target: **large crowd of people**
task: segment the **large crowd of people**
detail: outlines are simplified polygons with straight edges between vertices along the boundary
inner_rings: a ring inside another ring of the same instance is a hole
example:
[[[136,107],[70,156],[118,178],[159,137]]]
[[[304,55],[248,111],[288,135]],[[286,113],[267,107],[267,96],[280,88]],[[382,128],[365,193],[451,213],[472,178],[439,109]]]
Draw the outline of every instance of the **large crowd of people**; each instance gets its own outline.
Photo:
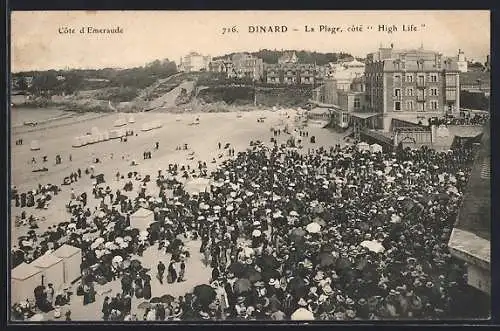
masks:
[[[465,301],[466,281],[464,266],[450,255],[447,245],[470,171],[474,153],[470,147],[463,147],[447,152],[437,152],[428,148],[381,153],[361,152],[355,145],[313,149],[304,152],[274,139],[272,145],[251,142],[250,148],[227,159],[210,174],[202,162],[197,169],[187,169],[173,163],[158,171],[155,182],[160,192],[153,197],[145,187],[151,176],[132,173],[126,178],[117,174],[117,179],[125,182],[123,190],[114,192],[103,183],[95,184],[93,195],[101,204],[92,211],[87,206],[87,193],[73,194],[68,207],[70,219],[38,235],[34,230],[21,238],[13,252],[13,265],[28,262],[66,243],[82,249],[82,280],[76,295],[83,296],[83,304],[93,304],[96,294],[94,285],[120,280],[123,293],[106,299],[101,311],[103,320],[285,320],[432,319],[461,317],[455,307]],[[167,293],[151,293],[151,280],[154,276],[163,282],[163,272],[167,272],[166,282],[189,276],[189,253],[184,247],[185,240],[201,240],[200,252],[205,256],[204,262],[212,268],[211,284],[199,285],[184,296],[175,298]],[[171,261],[164,267],[144,268],[139,258],[149,246],[172,254]],[[154,221],[145,232],[130,226],[130,215],[141,207],[154,211]],[[183,175],[195,180],[199,177],[210,178],[210,185],[200,193],[187,192],[179,178]],[[12,309],[21,320],[34,313],[33,306],[26,312],[27,303],[16,303]],[[145,315],[132,314],[130,301],[133,297],[148,300],[141,305]],[[47,304],[47,288],[38,289]],[[130,198],[133,187],[137,195]]]

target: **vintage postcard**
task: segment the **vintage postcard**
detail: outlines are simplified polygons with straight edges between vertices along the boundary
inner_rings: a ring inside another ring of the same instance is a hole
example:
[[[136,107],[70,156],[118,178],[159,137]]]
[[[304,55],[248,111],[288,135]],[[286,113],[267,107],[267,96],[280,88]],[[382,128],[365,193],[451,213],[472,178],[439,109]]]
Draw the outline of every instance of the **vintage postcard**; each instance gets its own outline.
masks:
[[[11,172],[10,259],[10,321],[22,323],[83,321],[120,323],[130,321],[177,323],[181,321],[232,321],[477,320],[490,318],[490,11],[430,11],[15,11],[11,12],[10,151]]]

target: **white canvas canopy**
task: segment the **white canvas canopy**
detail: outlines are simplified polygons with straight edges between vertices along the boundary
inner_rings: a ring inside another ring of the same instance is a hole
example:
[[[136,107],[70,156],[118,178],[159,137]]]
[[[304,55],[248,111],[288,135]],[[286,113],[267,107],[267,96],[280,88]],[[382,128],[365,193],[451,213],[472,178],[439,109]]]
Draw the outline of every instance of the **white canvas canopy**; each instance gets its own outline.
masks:
[[[210,183],[210,179],[198,178],[188,182],[185,186],[185,190],[190,194],[198,194],[202,192],[204,192],[209,189]]]
[[[11,299],[13,303],[17,303],[26,301],[26,299],[34,298],[34,289],[42,283],[42,275],[41,270],[37,268],[30,264],[23,263],[11,270]]]
[[[49,283],[53,283],[55,288],[59,285],[64,283],[63,259],[56,256],[52,253],[48,253],[41,256],[30,264],[32,265],[40,270],[43,276],[43,285],[47,285]]]
[[[118,119],[114,122],[114,126],[116,127],[120,127],[125,125],[128,123],[124,120],[126,119],[120,118]]]
[[[357,147],[359,151],[370,151],[370,145],[368,143],[364,142],[361,142],[357,144]]]
[[[83,135],[85,136],[81,136],[80,139],[80,140],[82,144],[82,146],[84,146],[90,143],[89,135]]]
[[[100,141],[99,139],[100,139],[99,135],[91,135],[91,141],[92,143],[96,143]]]
[[[364,247],[373,252],[378,253],[384,252],[385,249],[382,244],[377,241],[373,240],[371,241],[363,241],[360,245]]]
[[[109,133],[109,137],[110,139],[114,139],[119,138],[125,136],[125,134],[124,130],[120,129],[115,129],[117,130],[111,130]]]
[[[130,116],[128,120],[128,123],[135,123],[135,118],[132,116]]]
[[[370,151],[373,153],[382,153],[383,150],[381,145],[375,143],[370,146]]]
[[[131,215],[130,220],[130,226],[133,228],[137,228],[142,231],[147,229],[150,223],[154,222],[154,214],[152,211],[145,208],[140,208],[140,209],[135,212],[135,213]]]
[[[30,149],[33,151],[38,150],[40,150],[40,145],[38,140],[32,140],[30,145]]]
[[[82,145],[81,137],[74,137],[74,141],[73,142],[72,147],[81,147]]]
[[[106,141],[110,139],[110,136],[108,131],[107,130],[103,132],[103,140]]]
[[[148,131],[152,130],[152,128],[151,123],[147,122],[149,123],[144,123],[141,128],[142,131]]]
[[[143,124],[141,130],[144,131],[149,131],[155,129],[161,128],[162,127],[162,123],[158,121],[153,121],[155,122],[150,122]]]
[[[80,269],[80,265],[82,261],[82,256],[81,249],[70,245],[65,244],[60,247],[53,253],[55,256],[63,259],[63,277],[64,283],[68,284],[73,282],[81,277]]]

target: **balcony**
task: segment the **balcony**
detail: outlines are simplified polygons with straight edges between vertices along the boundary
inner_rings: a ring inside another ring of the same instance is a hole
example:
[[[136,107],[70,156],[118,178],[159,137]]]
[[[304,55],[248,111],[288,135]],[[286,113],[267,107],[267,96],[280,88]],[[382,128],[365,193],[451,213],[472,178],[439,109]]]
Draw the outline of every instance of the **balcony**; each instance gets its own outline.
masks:
[[[421,88],[425,88],[426,86],[426,82],[423,80],[417,80],[417,87]]]

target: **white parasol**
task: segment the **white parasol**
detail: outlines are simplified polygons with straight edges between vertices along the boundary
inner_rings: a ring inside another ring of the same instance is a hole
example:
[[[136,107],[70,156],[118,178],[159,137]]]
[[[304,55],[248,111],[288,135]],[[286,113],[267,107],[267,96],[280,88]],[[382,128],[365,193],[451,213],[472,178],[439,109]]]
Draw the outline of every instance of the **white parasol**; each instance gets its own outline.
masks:
[[[260,230],[255,230],[252,232],[252,236],[255,237],[260,237],[262,233],[261,232]]]
[[[118,255],[114,257],[113,256],[112,263],[117,264],[122,262],[123,260],[124,259],[120,256]]]
[[[310,320],[314,320],[315,319],[313,313],[310,311],[304,308],[298,308],[291,316],[291,320],[298,321]]]
[[[401,222],[401,218],[400,216],[396,214],[392,214],[390,222],[393,223],[399,223]]]
[[[377,241],[373,240],[371,241],[365,241],[361,242],[361,246],[366,248],[373,252],[377,253],[381,253],[385,251],[385,249],[382,245],[382,244]]]
[[[35,321],[39,322],[40,321],[44,321],[44,316],[41,314],[36,314],[32,316],[29,320],[31,321]]]
[[[321,225],[317,224],[319,223],[312,222],[306,226],[306,231],[310,233],[319,233],[321,230]]]

